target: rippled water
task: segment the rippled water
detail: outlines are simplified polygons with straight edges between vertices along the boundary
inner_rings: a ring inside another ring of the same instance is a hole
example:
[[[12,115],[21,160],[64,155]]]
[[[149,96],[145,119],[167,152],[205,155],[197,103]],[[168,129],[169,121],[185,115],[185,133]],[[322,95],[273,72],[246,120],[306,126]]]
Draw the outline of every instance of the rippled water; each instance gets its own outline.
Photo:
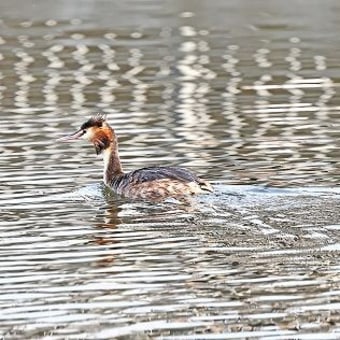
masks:
[[[18,1],[1,1],[0,8],[0,154],[0,336],[5,339],[45,338],[50,339],[236,339],[338,339],[340,335],[340,281],[339,146],[340,128],[339,5],[336,0],[316,1],[184,1],[46,1],[39,3]],[[105,112],[120,137],[121,156],[126,170],[152,165],[178,165],[188,167],[213,183],[216,192],[196,199],[192,204],[133,202],[115,197],[101,185],[101,162],[87,144],[56,144],[55,139],[76,128],[95,112]]]

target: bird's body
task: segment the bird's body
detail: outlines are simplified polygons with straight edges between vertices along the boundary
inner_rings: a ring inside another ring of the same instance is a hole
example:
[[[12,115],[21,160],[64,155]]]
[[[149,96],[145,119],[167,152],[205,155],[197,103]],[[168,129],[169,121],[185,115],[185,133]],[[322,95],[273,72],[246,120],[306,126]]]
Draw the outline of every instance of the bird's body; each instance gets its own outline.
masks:
[[[72,135],[61,138],[60,141],[66,142],[81,139],[86,139],[93,143],[97,154],[103,154],[104,165],[103,180],[105,184],[118,194],[126,197],[139,199],[156,200],[161,200],[167,198],[177,198],[190,196],[202,193],[205,191],[213,191],[212,186],[207,182],[201,179],[186,169],[178,167],[149,167],[136,170],[126,173],[123,172],[118,152],[118,143],[116,135],[114,131],[103,116],[99,115],[91,118],[81,126],[81,128]]]
[[[136,170],[114,178],[112,182],[108,185],[117,193],[128,197],[160,199],[168,197],[175,197],[193,195],[202,193],[205,187],[209,190],[208,184],[187,170],[179,167],[150,167]]]

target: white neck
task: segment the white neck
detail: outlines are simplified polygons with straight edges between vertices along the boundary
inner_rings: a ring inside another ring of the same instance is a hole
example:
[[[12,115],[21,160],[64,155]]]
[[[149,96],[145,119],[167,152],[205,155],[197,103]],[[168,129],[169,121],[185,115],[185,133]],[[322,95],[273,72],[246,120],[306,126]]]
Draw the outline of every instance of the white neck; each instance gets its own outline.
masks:
[[[117,148],[112,145],[111,146],[103,150],[102,154],[103,156],[104,167],[103,172],[103,180],[106,185],[110,186],[115,177],[119,176],[124,173],[123,172],[120,161]]]

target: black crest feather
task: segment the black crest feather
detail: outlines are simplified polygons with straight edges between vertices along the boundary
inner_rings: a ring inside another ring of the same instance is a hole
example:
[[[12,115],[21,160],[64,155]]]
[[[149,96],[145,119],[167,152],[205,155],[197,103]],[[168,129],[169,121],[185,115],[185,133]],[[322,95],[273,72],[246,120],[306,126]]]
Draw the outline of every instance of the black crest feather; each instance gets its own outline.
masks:
[[[103,123],[107,120],[106,119],[105,115],[101,114],[97,114],[97,115],[92,117],[87,121],[83,124],[82,123],[81,129],[85,130],[91,127],[102,127]]]

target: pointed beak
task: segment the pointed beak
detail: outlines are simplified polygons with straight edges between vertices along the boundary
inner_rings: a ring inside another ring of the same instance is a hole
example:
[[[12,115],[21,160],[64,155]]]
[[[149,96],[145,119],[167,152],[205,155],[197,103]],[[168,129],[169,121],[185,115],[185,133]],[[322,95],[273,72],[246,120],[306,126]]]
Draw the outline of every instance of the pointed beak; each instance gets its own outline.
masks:
[[[79,130],[74,133],[70,135],[65,136],[61,138],[57,139],[57,142],[72,142],[77,140],[80,139],[80,138],[83,134],[83,130]]]

